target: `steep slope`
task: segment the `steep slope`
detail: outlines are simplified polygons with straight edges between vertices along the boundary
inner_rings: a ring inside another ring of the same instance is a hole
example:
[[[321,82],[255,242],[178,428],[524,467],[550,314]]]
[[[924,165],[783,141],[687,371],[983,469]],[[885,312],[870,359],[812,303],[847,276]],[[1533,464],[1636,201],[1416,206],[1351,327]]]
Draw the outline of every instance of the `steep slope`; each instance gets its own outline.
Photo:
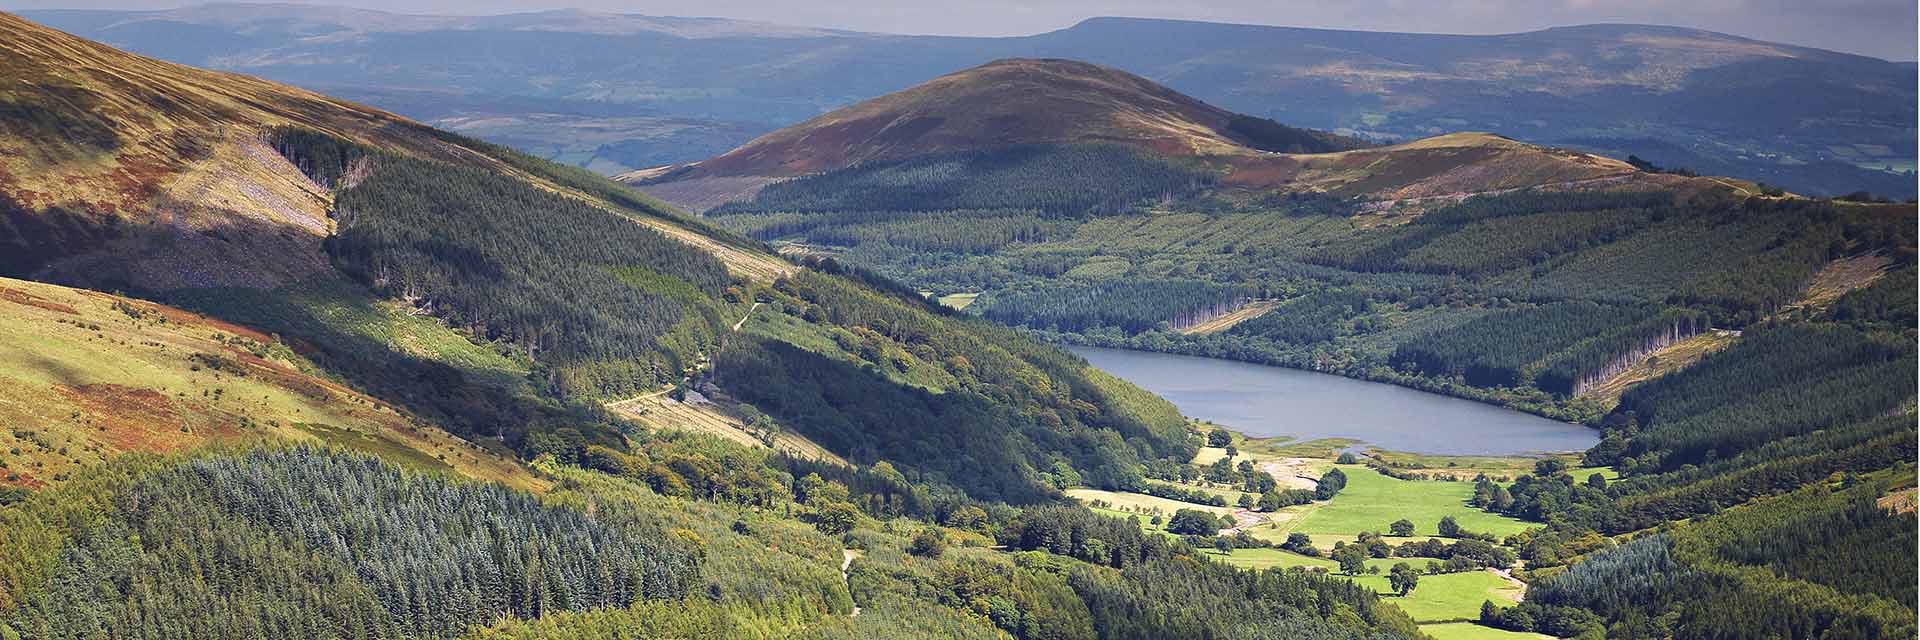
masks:
[[[283,87],[191,100],[205,74],[119,55],[60,34],[9,21],[15,64],[56,77],[102,80],[147,68],[149,84],[71,87],[95,105],[139,104],[144,113],[59,111],[61,100],[20,82],[3,118],[19,149],[54,162],[10,164],[10,199],[20,184],[99,184],[117,175],[125,192],[65,198],[55,225],[38,197],[10,209],[9,234],[27,245],[64,240],[47,263],[22,261],[36,276],[86,279],[94,270],[57,270],[75,256],[144,277],[138,299],[21,280],[0,280],[0,418],[8,422],[0,517],[0,637],[422,637],[561,637],[642,629],[680,638],[990,638],[1039,633],[1221,637],[1275,615],[1326,636],[1417,636],[1411,621],[1371,591],[1328,576],[1272,574],[1251,591],[1241,570],[1195,559],[1197,551],[1061,500],[1062,484],[1135,485],[1149,468],[1192,458],[1185,422],[1170,404],[1091,369],[1085,361],[1003,329],[947,314],[895,284],[830,260],[794,265],[598,177],[394,119],[396,138],[335,124],[368,119],[318,106],[294,120],[272,105]],[[603,402],[636,392],[715,404],[760,435],[792,431],[833,447],[832,455],[795,457],[668,428],[655,433],[609,414]],[[229,207],[261,231],[181,227],[122,237],[116,224],[153,226],[150,198],[179,182],[218,178],[220,188],[296,191],[313,200],[311,227],[212,189],[175,189],[189,205]],[[163,279],[137,269],[156,254],[114,250],[128,236],[156,248],[192,234],[245,250],[194,254],[158,274],[315,264],[256,281]],[[910,532],[982,546],[998,534],[1033,541],[1072,527],[1082,547],[1022,543],[1045,567],[986,549],[908,554]],[[248,136],[227,170],[165,144],[225,128]],[[1205,615],[1179,614],[1160,586],[1209,595]],[[967,575],[993,583],[927,590],[937,577]],[[64,145],[79,123],[101,134],[78,152]],[[310,254],[277,253],[262,239],[278,234]],[[873,569],[844,562],[848,546],[871,551]],[[448,468],[509,485],[438,477]],[[145,175],[118,170],[141,160],[158,168]],[[273,443],[319,440],[333,446],[287,448]]]
[[[804,30],[757,34],[744,27],[725,39],[627,28],[651,18],[607,13],[576,19],[539,14],[477,18],[362,13],[339,17],[290,4],[247,9],[35,12],[57,25],[131,50],[191,64],[244,71],[352,97],[448,127],[465,115],[511,116],[550,114],[572,124],[548,130],[569,163],[633,167],[697,160],[746,141],[756,133],[991,60],[1013,57],[1074,59],[1124,69],[1227,109],[1312,128],[1404,141],[1452,130],[1482,130],[1532,140],[1777,184],[1805,194],[1840,194],[1862,189],[1894,196],[1911,196],[1915,83],[1912,65],[1672,26],[1614,24],[1572,26],[1521,33],[1473,36],[1353,31],[1130,18],[1094,18],[1060,31],[1006,38],[917,37]],[[707,121],[671,127],[623,124],[621,118],[664,115]],[[597,142],[577,130],[632,130],[630,144]]]
[[[1054,498],[1049,474],[1063,461],[1110,486],[1133,481],[1148,458],[1187,456],[1184,424],[1170,406],[1093,372],[1084,362],[972,321],[949,317],[891,285],[830,262],[801,266],[597,176],[280,85],[140,58],[6,16],[4,52],[26,82],[10,82],[1,132],[14,155],[7,158],[8,242],[47,250],[13,264],[10,273],[100,289],[120,288],[286,339],[320,369],[424,422],[530,459],[546,454],[577,462],[587,446],[627,449],[636,428],[603,405],[676,387],[699,387],[725,405],[711,415],[735,417],[763,434],[786,428],[817,442],[831,434],[832,455],[864,465],[888,459],[938,487],[1015,503]],[[801,410],[824,401],[802,389],[751,389],[749,375],[730,376],[714,362],[755,362],[754,375],[807,375],[831,389],[861,389],[857,396],[832,400],[840,416]],[[923,421],[923,439],[906,441],[879,402],[889,396],[964,415]],[[783,317],[776,332],[733,331],[752,308]],[[822,353],[809,349],[851,339],[861,346]],[[966,472],[967,460],[996,462],[989,472]],[[933,393],[951,386],[983,391],[981,396]],[[922,446],[937,437],[956,443],[941,451]],[[61,361],[26,363],[57,372]]]
[[[0,278],[0,401],[0,421],[13,427],[0,437],[0,486],[39,489],[59,484],[81,470],[132,453],[173,453],[210,445],[261,442],[323,442],[373,453],[416,470],[453,473],[533,490],[547,486],[512,460],[511,453],[481,448],[418,420],[392,405],[346,387],[277,337],[172,307],[85,290]]]
[[[718,223],[799,253],[837,256],[900,279],[922,291],[979,294],[967,311],[1067,341],[1217,355],[1396,382],[1572,418],[1595,419],[1608,408],[1588,391],[1654,354],[1714,327],[1745,327],[1795,303],[1828,263],[1911,250],[1910,206],[1809,200],[1736,179],[1697,176],[1481,133],[1451,133],[1394,145],[1314,153],[1274,153],[1238,146],[1168,152],[1150,147],[1073,143],[996,145],[991,131],[970,151],[961,140],[905,158],[879,159],[808,175],[779,177],[707,212]],[[804,163],[808,142],[833,125],[810,123],[770,135],[717,160],[777,172],[786,151]],[[666,198],[701,192],[703,164],[639,185]],[[1190,335],[1171,330],[1257,306],[1267,313],[1225,331]],[[1084,81],[1054,77],[1052,87],[1021,86],[1018,78],[1007,82],[1019,94],[1098,97]],[[1058,127],[1078,134],[1077,121],[1031,111],[1002,129]],[[890,114],[905,100],[888,97],[844,112]],[[941,81],[898,94],[937,105]],[[883,139],[873,153],[899,153]]]
[[[398,116],[256,78],[190,68],[133,55],[0,13],[0,65],[7,73],[0,101],[0,214],[7,222],[0,244],[19,248],[0,259],[0,274],[30,275],[89,285],[146,290],[238,286],[257,288],[287,284],[327,270],[319,241],[331,232],[330,193],[272,150],[266,141],[272,131],[292,127],[373,145],[392,152],[519,174],[553,190],[569,190],[565,175],[537,176],[511,166],[508,154],[464,144]],[[642,204],[641,219],[665,234],[724,253],[724,249],[696,233],[686,233],[665,213]],[[777,275],[780,269],[738,254],[725,256],[739,268]]]

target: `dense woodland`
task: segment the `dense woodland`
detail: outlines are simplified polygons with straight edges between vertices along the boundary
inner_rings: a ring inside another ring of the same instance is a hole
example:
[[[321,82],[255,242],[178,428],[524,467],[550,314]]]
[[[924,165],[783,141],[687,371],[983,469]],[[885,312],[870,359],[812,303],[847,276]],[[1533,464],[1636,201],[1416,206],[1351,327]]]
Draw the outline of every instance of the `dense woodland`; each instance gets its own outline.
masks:
[[[1176,352],[1312,369],[1488,401],[1562,418],[1598,421],[1601,410],[1578,401],[1581,394],[1647,352],[1711,329],[1743,329],[1780,312],[1799,297],[1816,269],[1836,258],[1875,255],[1911,261],[1914,232],[1897,206],[1737,196],[1716,192],[1528,192],[1472,198],[1426,211],[1405,225],[1357,226],[1344,221],[1363,207],[1330,198],[1257,199],[1232,204],[1217,197],[1173,198],[1149,212],[1065,219],[1044,210],[967,211],[941,193],[915,201],[843,210],[740,206],[715,212],[722,224],[766,240],[803,242],[935,294],[962,291],[981,293],[968,311],[1061,342]],[[1856,325],[1901,319],[1908,269],[1897,269],[1883,284],[1847,295],[1827,313]],[[1228,311],[1251,298],[1273,309],[1222,332],[1185,336],[1176,330]],[[1020,188],[1008,186],[1002,197],[1019,198]]]
[[[750,201],[725,205],[713,211],[713,215],[744,213],[863,211],[918,211],[964,209],[1034,209],[1053,217],[1119,213],[1145,200],[1190,194],[1211,183],[1214,176],[1209,170],[1121,145],[1036,145],[927,155],[900,161],[875,162],[769,185]]]
[[[359,295],[348,283],[316,283],[298,291],[184,293],[178,301],[317,344],[323,361],[465,435],[497,438],[527,458],[553,452],[572,462],[586,445],[624,451],[628,428],[593,401],[679,382],[702,356],[715,366],[700,377],[759,407],[780,423],[858,462],[892,460],[917,481],[991,500],[1031,502],[1050,497],[1067,480],[1117,488],[1136,484],[1147,461],[1191,456],[1180,417],[1164,402],[1089,369],[1078,359],[982,321],[952,317],[889,279],[830,260],[809,262],[815,269],[764,287],[731,281],[713,258],[620,218],[629,214],[678,219],[638,201],[602,200],[622,207],[606,210],[482,171],[373,152],[317,134],[281,131],[275,145],[312,176],[337,190],[341,233],[327,244],[338,265],[374,290],[464,328],[474,340],[497,346],[530,369],[524,380],[427,360],[341,329],[331,307]],[[851,364],[766,337],[721,338],[733,315],[745,313],[756,297],[817,332],[833,333],[860,359]],[[522,169],[593,194],[595,184],[523,157],[481,146]],[[600,305],[561,304],[555,297],[604,301]],[[900,411],[911,409],[920,417],[903,422]]]
[[[722,223],[765,240],[805,243],[927,291],[981,293],[968,311],[1053,341],[1178,352],[1314,369],[1479,399],[1596,425],[1605,435],[1584,462],[1615,467],[1621,477],[1579,480],[1557,463],[1513,479],[1479,478],[1472,504],[1542,525],[1487,548],[1518,555],[1538,595],[1514,607],[1489,606],[1482,624],[1567,637],[1901,637],[1913,634],[1912,517],[1891,515],[1870,501],[1910,477],[1916,456],[1912,394],[1915,329],[1912,209],[1904,207],[1696,191],[1687,193],[1512,193],[1436,207],[1402,225],[1354,225],[1355,202],[1171,198],[1153,209],[1078,218],[1039,212],[967,212],[942,197],[857,210],[742,207],[723,212]],[[1712,330],[1733,346],[1627,392],[1616,407],[1584,398],[1585,391],[1657,349]],[[1878,279],[1821,307],[1797,307],[1816,271],[1839,259],[1890,263]],[[1184,336],[1174,329],[1256,298],[1272,309],[1221,332]],[[924,223],[952,230],[934,246],[889,232]],[[1148,461],[1147,478],[1194,481],[1195,467]],[[1203,503],[1214,501],[1157,481],[1133,490]],[[1455,562],[1446,545],[1415,546],[1405,553]],[[1502,562],[1468,552],[1459,564]]]
[[[315,638],[448,637],[505,638],[576,637],[640,637],[989,638],[997,630],[1018,638],[1267,638],[1283,630],[1310,630],[1318,638],[1411,638],[1413,624],[1371,592],[1338,577],[1275,569],[1250,572],[1207,561],[1179,540],[1143,532],[1138,525],[1063,504],[1016,509],[951,495],[933,500],[886,498],[920,491],[883,463],[859,468],[811,463],[698,436],[664,434],[631,455],[593,447],[574,452],[591,471],[549,460],[537,465],[561,484],[542,499],[500,487],[401,471],[372,458],[307,448],[130,461],[0,512],[11,536],[0,540],[0,631],[9,637],[252,638],[271,631]],[[834,569],[843,546],[865,552],[844,579]],[[996,540],[1013,551],[987,551]]]
[[[1116,328],[1131,333],[1186,324],[1235,308],[1249,297],[1250,291],[1244,288],[1216,284],[1201,280],[1101,280],[1091,282],[1069,281],[1038,284],[995,292],[990,299],[979,303],[983,317],[1011,325],[1075,333],[1102,328]]]
[[[1064,499],[1065,489],[1092,487],[1260,512],[1359,494],[1371,478],[1326,470],[1311,489],[1287,488],[1235,452],[1228,431],[1199,436],[1173,406],[1032,338],[1146,348],[1313,368],[1498,402],[1594,424],[1605,436],[1580,462],[1617,471],[1576,476],[1565,457],[1542,457],[1528,474],[1474,478],[1470,506],[1537,524],[1499,540],[1444,516],[1431,539],[1407,519],[1337,542],[1328,557],[1350,576],[1379,559],[1418,559],[1435,574],[1507,567],[1534,585],[1523,603],[1482,608],[1482,625],[1580,638],[1904,638],[1915,635],[1915,331],[1912,208],[1707,188],[1683,193],[1511,193],[1400,211],[1327,194],[1248,194],[1220,188],[1219,167],[1112,145],[1030,146],[879,162],[778,183],[715,214],[736,236],[593,175],[448,134],[388,123],[454,146],[438,159],[426,144],[401,154],[298,129],[274,130],[266,141],[333,195],[336,231],[322,246],[337,271],[278,289],[141,292],[276,334],[256,352],[302,353],[292,366],[392,402],[414,430],[443,425],[475,449],[515,459],[491,470],[532,491],[453,477],[444,453],[409,449],[388,459],[315,445],[234,444],[164,455],[132,453],[51,477],[56,487],[0,492],[0,638],[579,638],[1421,639],[1421,628],[1374,589],[1310,567],[1239,569],[1213,558],[1244,547],[1320,556],[1306,532],[1263,541],[1214,511],[1181,507],[1153,530]],[[766,447],[675,431],[647,432],[601,403],[655,390],[743,422]],[[798,242],[812,256],[783,278],[736,279],[714,255],[635,222],[670,224],[732,248],[770,251],[761,241]],[[1616,406],[1585,391],[1655,349],[1716,328],[1731,346],[1627,390]],[[1323,153],[1363,143],[1240,116],[1224,132],[1261,150]],[[46,221],[4,196],[14,239],[93,242],[56,212]],[[1878,279],[1830,301],[1806,302],[1815,273],[1844,259]],[[223,357],[195,352],[182,359],[214,380],[251,371]],[[1251,303],[1265,313],[1209,335],[1181,332]],[[921,291],[980,293],[973,317],[933,303]],[[828,448],[819,459],[771,449],[782,430]],[[1399,561],[1386,578],[1396,597],[1417,590],[1421,570]],[[260,425],[239,414],[237,426],[337,438],[328,424]],[[43,137],[61,137],[32,109],[0,110]],[[1191,464],[1202,441],[1229,452],[1209,465]],[[182,135],[169,148],[198,159],[210,149]],[[145,411],[194,401],[169,387]],[[87,129],[82,147],[121,135]],[[15,272],[45,261],[31,249]]]
[[[386,295],[400,299],[488,339],[514,344],[555,367],[555,387],[574,393],[628,394],[676,380],[701,352],[710,349],[724,320],[708,300],[729,282],[725,267],[710,255],[581,200],[554,194],[490,171],[373,152],[314,133],[285,130],[273,142],[276,148],[337,193],[334,205],[338,230],[325,247],[341,270]]]
[[[979,321],[944,316],[916,297],[879,300],[857,286],[810,272],[775,284],[781,309],[835,325],[860,328],[871,339],[853,349],[862,362],[856,365],[779,341],[735,340],[717,359],[712,376],[718,386],[821,444],[863,463],[885,458],[933,474],[942,483],[957,485],[980,497],[1022,503],[1044,499],[1057,483],[1046,477],[1063,463],[1088,485],[1131,488],[1143,477],[1143,460],[1191,458],[1194,445],[1187,440],[1184,423],[1168,404],[1093,371],[1078,358],[1019,338],[1010,331]],[[948,386],[934,390],[903,384],[889,377],[924,367],[937,368]]]
[[[1610,637],[1693,637],[1758,638],[1785,637],[1876,638],[1906,637],[1915,634],[1915,522],[1911,514],[1893,514],[1873,503],[1883,488],[1869,483],[1835,489],[1817,483],[1783,496],[1765,499],[1657,533],[1643,535],[1626,544],[1595,553],[1569,569],[1535,583],[1525,604],[1487,615],[1485,622],[1509,629],[1541,632],[1567,637],[1604,627]]]
[[[141,461],[3,514],[8,529],[0,631],[30,638],[238,638],[283,635],[318,638],[446,637],[505,616],[525,618],[558,611],[625,606],[644,600],[686,597],[697,578],[696,557],[662,537],[609,527],[576,510],[551,508],[530,495],[500,486],[409,475],[372,458],[303,448],[181,461]]]

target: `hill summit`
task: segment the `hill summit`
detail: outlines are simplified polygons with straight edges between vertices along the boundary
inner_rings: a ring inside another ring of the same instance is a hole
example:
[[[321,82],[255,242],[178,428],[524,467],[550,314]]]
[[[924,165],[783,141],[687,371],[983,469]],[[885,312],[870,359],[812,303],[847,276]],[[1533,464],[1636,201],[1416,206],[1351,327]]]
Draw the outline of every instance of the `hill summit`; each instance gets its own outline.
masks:
[[[1108,67],[1068,59],[1002,59],[940,77],[913,87],[833,111],[764,136],[723,155],[688,167],[698,176],[792,176],[841,168],[865,162],[971,149],[1040,144],[1115,143],[1181,156],[1236,154],[1254,150],[1301,152],[1335,151],[1359,146],[1359,142],[1235,114],[1132,74]]]

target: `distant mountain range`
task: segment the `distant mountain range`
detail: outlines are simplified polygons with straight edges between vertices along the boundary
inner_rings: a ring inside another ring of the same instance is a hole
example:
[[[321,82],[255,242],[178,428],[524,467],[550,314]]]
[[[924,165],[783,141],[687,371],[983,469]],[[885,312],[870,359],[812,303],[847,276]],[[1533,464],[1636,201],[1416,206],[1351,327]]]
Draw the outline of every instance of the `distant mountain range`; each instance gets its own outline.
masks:
[[[141,53],[190,64],[240,71],[319,89],[608,173],[712,157],[763,132],[948,73],[1002,58],[1070,58],[1123,69],[1234,112],[1386,142],[1473,130],[1764,182],[1813,195],[1864,190],[1901,197],[1914,195],[1915,66],[1680,27],[1590,25],[1495,36],[1400,34],[1099,17],[1062,30],[1025,37],[967,38],[856,33],[727,20],[670,18],[557,11],[485,17],[406,16],[367,11],[285,5],[214,5],[169,11],[35,11],[35,20]]]

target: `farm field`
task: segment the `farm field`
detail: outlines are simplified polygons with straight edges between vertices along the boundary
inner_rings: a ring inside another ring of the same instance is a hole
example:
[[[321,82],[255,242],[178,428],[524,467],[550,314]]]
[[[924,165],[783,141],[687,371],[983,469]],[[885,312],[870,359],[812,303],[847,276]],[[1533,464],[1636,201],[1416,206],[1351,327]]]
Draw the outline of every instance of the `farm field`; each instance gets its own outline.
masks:
[[[1106,510],[1116,514],[1141,514],[1143,521],[1152,515],[1170,516],[1180,509],[1195,509],[1217,514],[1223,514],[1231,512],[1230,508],[1191,503],[1138,493],[1121,492],[1084,488],[1069,489],[1066,494],[1085,503],[1090,503],[1094,500],[1100,500],[1113,506]]]
[[[1464,622],[1429,624],[1420,625],[1420,630],[1436,640],[1544,640],[1552,637],[1539,634],[1515,632]]]
[[[1367,561],[1369,569],[1377,569],[1381,573],[1351,577],[1355,581],[1380,593],[1385,600],[1399,607],[1417,622],[1427,623],[1477,619],[1482,603],[1489,600],[1505,604],[1517,602],[1523,591],[1499,576],[1484,570],[1421,576],[1418,587],[1406,597],[1393,595],[1386,575],[1394,565],[1404,562],[1416,568],[1424,567],[1428,558],[1374,558]],[[1252,569],[1306,567],[1335,571],[1338,564],[1325,558],[1312,558],[1280,549],[1238,549],[1229,554],[1211,550],[1203,552],[1210,558],[1240,567]]]
[[[1535,526],[1523,521],[1481,511],[1466,504],[1473,491],[1472,482],[1409,481],[1390,478],[1362,465],[1335,465],[1347,475],[1348,483],[1345,489],[1331,501],[1291,507],[1280,511],[1287,516],[1275,529],[1258,532],[1264,537],[1281,541],[1290,532],[1348,537],[1367,531],[1385,531],[1390,523],[1403,518],[1414,522],[1416,534],[1433,535],[1441,518],[1452,515],[1465,530],[1504,536]]]

